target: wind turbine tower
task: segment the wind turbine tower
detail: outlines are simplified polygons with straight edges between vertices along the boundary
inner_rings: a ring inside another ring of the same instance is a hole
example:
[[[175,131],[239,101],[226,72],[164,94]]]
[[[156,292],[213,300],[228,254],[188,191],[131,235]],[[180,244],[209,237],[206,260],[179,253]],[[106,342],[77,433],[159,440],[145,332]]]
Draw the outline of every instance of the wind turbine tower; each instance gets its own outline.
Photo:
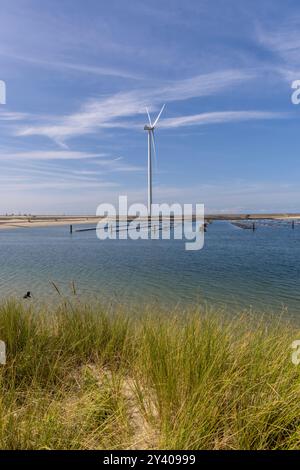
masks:
[[[148,132],[148,216],[151,216],[152,210],[152,147],[155,155],[156,154],[154,134],[154,130],[157,124],[164,109],[165,105],[163,105],[158,115],[153,123],[151,122],[151,118],[147,108],[146,109],[148,117],[149,123],[144,126],[144,130]]]

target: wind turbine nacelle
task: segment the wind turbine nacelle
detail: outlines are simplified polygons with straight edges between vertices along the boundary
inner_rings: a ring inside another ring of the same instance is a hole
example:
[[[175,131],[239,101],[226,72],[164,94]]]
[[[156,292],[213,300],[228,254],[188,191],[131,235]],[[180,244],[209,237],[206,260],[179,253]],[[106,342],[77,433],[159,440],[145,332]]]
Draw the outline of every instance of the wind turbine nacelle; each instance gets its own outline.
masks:
[[[153,130],[153,127],[146,125],[144,126],[144,130],[150,131]]]

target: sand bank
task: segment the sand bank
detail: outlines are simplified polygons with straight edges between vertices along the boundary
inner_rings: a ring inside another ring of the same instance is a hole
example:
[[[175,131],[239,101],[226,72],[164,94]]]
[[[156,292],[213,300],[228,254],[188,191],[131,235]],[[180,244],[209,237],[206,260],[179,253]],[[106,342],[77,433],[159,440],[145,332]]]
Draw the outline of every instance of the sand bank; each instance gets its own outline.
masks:
[[[88,224],[95,225],[99,222],[100,218],[96,216],[18,216],[0,216],[0,229],[26,228],[56,226],[67,225]],[[275,214],[256,214],[206,214],[204,218],[208,221],[219,220],[251,220],[266,219],[273,220],[300,219],[300,214],[279,213]]]

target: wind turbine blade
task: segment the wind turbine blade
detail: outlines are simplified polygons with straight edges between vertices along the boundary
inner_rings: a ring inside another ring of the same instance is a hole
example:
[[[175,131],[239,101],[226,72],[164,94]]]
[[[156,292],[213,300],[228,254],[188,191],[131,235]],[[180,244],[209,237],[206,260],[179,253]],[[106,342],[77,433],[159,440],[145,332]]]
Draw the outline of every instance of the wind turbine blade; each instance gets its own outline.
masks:
[[[165,105],[166,104],[164,104],[161,109],[156,119],[153,124],[153,127],[155,127],[158,122],[161,115],[164,109]]]
[[[146,110],[148,117],[150,126],[152,127],[152,125],[150,115],[147,107],[146,106]]]
[[[154,130],[152,130],[151,133],[151,137],[153,149],[154,158],[154,162],[156,173],[158,168],[157,159],[156,147],[155,143]]]

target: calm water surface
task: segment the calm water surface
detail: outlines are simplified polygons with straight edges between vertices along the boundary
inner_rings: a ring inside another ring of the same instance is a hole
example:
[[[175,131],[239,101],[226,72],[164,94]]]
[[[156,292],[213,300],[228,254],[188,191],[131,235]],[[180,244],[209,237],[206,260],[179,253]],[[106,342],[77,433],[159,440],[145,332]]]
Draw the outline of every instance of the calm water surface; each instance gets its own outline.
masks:
[[[57,295],[50,281],[54,281],[65,295],[70,295],[70,282],[75,281],[78,293],[83,299],[116,300],[130,302],[160,301],[165,303],[208,302],[235,309],[252,306],[256,309],[279,310],[284,306],[294,315],[300,315],[300,224],[293,231],[289,225],[260,226],[255,232],[238,228],[226,222],[215,222],[210,225],[206,234],[204,248],[199,251],[185,251],[183,241],[166,240],[114,240],[98,241],[95,231],[69,234],[68,226],[0,231],[0,297],[14,296],[21,298],[28,289],[33,292],[34,298],[31,302],[48,299],[55,301]]]

